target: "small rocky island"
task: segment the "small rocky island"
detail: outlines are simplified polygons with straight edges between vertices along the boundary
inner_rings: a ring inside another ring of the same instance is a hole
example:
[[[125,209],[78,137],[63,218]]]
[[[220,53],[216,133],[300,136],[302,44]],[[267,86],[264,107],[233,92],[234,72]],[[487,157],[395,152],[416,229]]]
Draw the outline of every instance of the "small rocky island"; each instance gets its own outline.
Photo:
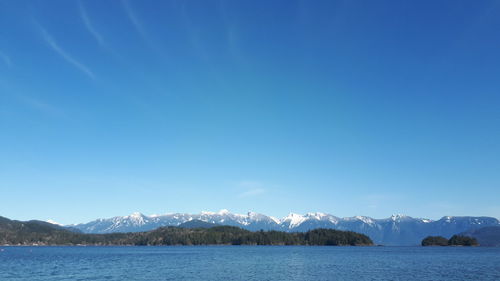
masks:
[[[429,236],[423,239],[421,243],[422,246],[479,246],[479,244],[475,238],[467,236],[459,235],[454,235],[449,239],[447,239],[441,236]]]

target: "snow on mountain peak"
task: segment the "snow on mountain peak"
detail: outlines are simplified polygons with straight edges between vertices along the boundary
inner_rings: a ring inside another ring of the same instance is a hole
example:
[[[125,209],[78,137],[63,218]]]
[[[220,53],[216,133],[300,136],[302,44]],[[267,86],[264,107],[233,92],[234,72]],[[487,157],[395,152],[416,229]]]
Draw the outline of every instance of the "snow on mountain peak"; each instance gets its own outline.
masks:
[[[367,224],[372,225],[376,224],[376,220],[370,217],[364,216],[355,216],[351,217],[345,217],[340,220],[345,221],[360,221],[363,223]]]
[[[229,210],[225,209],[221,209],[218,213],[220,215],[225,215],[230,214]]]
[[[280,220],[274,217],[268,216],[260,213],[249,211],[245,217],[245,220],[251,221],[268,223],[271,221],[277,224],[281,223],[280,222]]]
[[[144,225],[146,222],[147,217],[145,217],[142,213],[138,212],[135,212],[124,218],[125,219],[130,219],[134,225]]]
[[[280,220],[278,218],[271,216],[268,217],[277,224],[280,224]]]
[[[129,216],[129,217],[134,218],[139,218],[143,216],[143,214],[139,212],[135,212],[130,215]]]
[[[321,219],[321,217],[325,216],[326,214],[318,212],[310,212],[305,215],[305,216],[310,218]]]
[[[45,222],[56,225],[62,226],[63,225],[53,220],[50,219]]]
[[[306,217],[303,216],[299,214],[291,213],[280,222],[284,223],[282,222],[288,222],[288,227],[291,228],[298,226],[306,220]]]
[[[305,215],[306,220],[329,221],[328,222],[335,224],[335,225],[339,223],[339,218],[329,214],[320,212],[310,212]]]
[[[402,214],[393,214],[390,218],[391,220],[396,221],[400,221],[400,220],[409,218],[411,218],[407,216]]]
[[[256,220],[260,220],[266,217],[268,216],[266,216],[255,212],[249,211],[246,216],[249,219]]]
[[[355,216],[356,219],[360,220],[365,223],[369,224],[373,224],[374,222],[374,220],[372,218],[364,216]]]

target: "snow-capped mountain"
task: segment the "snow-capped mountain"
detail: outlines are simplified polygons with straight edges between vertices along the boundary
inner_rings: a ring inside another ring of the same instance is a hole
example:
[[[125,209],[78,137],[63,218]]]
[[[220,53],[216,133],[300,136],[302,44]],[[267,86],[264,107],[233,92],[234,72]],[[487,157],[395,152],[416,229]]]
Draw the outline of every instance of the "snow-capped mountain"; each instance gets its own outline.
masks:
[[[429,235],[437,235],[448,237],[458,233],[487,226],[499,226],[500,222],[496,218],[488,217],[453,217],[447,216],[435,221],[430,219],[414,218],[402,215],[394,215],[385,219],[375,219],[364,216],[360,216],[341,218],[326,213],[308,213],[304,215],[292,213],[285,217],[280,219],[253,212],[245,214],[234,214],[225,209],[218,212],[209,212],[205,211],[198,214],[188,214],[178,213],[146,216],[140,213],[134,213],[130,215],[121,217],[120,216],[107,219],[99,219],[88,223],[68,226],[86,233],[139,232],[151,230],[165,226],[176,226],[192,220],[198,220],[214,224],[235,226],[253,231],[262,230],[277,230],[291,232],[301,232],[317,228],[327,228],[359,232],[370,236],[375,243],[386,245],[416,245],[425,237]]]

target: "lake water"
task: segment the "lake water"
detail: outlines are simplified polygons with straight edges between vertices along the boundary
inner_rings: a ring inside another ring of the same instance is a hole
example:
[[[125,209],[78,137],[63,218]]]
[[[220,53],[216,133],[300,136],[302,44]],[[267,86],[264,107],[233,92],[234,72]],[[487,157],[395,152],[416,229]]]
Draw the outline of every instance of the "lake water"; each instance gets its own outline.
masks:
[[[428,247],[329,247],[271,246],[166,246],[162,247],[0,247],[0,280],[171,280],[366,280],[500,280],[500,248]]]

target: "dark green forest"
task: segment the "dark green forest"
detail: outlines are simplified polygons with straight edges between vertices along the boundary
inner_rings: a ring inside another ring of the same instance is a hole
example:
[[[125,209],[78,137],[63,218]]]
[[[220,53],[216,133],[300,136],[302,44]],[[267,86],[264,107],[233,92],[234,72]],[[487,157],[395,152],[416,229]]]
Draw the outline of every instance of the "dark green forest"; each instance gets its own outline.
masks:
[[[374,244],[368,236],[353,232],[328,229],[317,229],[302,233],[291,233],[276,231],[260,231],[254,232],[231,226],[217,226],[209,228],[199,228],[165,227],[146,232],[129,233],[95,234],[86,234],[74,232],[51,224],[39,221],[19,222],[0,217],[0,245],[131,245],[144,246],[149,245],[153,246],[166,245],[303,245],[318,246],[322,245],[341,246],[368,246]]]
[[[454,235],[449,239],[448,244],[452,246],[477,246],[479,245],[476,239],[476,238],[460,235]]]
[[[425,238],[424,238],[421,243],[422,246],[448,246],[448,239],[444,238],[446,237],[438,236],[429,236]]]
[[[423,239],[421,243],[422,246],[477,246],[479,245],[476,239],[475,238],[461,235],[454,235],[449,239],[447,239],[443,237],[439,236],[429,236]]]

